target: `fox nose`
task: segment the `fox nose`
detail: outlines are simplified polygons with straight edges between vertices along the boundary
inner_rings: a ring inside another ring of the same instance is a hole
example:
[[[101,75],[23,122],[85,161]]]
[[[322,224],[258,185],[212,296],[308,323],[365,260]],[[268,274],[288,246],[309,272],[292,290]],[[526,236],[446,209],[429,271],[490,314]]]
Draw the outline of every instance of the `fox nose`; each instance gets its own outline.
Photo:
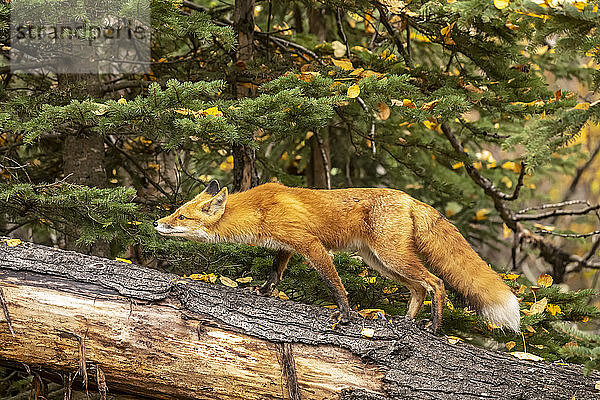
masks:
[[[159,225],[158,221],[154,221],[153,224],[154,227],[158,227],[158,223]]]

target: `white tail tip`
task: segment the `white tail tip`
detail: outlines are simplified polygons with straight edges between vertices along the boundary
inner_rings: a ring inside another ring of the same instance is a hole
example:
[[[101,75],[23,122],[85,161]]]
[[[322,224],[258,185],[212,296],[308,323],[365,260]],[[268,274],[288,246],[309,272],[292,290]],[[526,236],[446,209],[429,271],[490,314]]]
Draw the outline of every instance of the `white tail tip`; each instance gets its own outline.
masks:
[[[516,332],[520,332],[520,307],[517,298],[512,292],[508,292],[508,296],[506,297],[504,302],[486,306],[481,309],[481,316],[489,322],[504,328],[508,328]]]

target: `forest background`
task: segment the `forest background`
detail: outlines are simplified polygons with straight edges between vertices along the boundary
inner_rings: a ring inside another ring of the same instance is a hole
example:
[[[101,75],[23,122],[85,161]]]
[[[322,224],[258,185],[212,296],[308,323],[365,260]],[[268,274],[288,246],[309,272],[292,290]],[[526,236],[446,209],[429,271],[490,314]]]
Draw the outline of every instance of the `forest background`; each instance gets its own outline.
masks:
[[[486,324],[449,290],[443,334],[524,357],[577,362],[598,369],[600,356],[597,299],[599,259],[600,128],[598,95],[600,51],[598,3],[581,1],[437,0],[396,1],[150,1],[152,38],[150,70],[136,74],[69,74],[50,71],[10,70],[10,1],[0,2],[0,235],[140,264],[216,284],[255,286],[265,280],[274,256],[270,250],[244,245],[209,245],[158,237],[151,224],[202,190],[212,178],[236,192],[269,181],[312,188],[387,187],[401,190],[437,208],[456,225],[482,257],[496,269],[520,296],[523,336],[508,334]],[[334,258],[353,307],[367,316],[403,316],[408,296],[406,288],[377,276],[356,254],[340,253]],[[285,299],[327,305],[334,304],[320,278],[300,257],[294,257],[276,295]],[[0,396],[13,396],[29,389],[30,376],[0,368]],[[138,2],[123,0],[120,12],[127,14]],[[426,306],[419,318],[429,316]]]

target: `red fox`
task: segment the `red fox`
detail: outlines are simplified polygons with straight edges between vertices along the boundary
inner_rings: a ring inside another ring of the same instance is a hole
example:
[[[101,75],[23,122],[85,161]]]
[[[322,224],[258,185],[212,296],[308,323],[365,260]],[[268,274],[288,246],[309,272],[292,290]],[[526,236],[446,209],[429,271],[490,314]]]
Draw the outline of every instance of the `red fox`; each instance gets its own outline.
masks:
[[[317,190],[287,187],[277,183],[267,183],[242,192],[229,195],[226,187],[220,189],[217,181],[211,181],[203,192],[168,216],[153,222],[157,231],[164,236],[178,236],[201,242],[231,242],[252,244],[277,250],[270,277],[258,290],[264,294],[270,294],[281,278],[293,253],[299,253],[317,270],[330,289],[339,308],[339,318],[342,323],[349,321],[349,306],[346,292],[327,250],[347,249],[358,252],[369,266],[390,279],[401,282],[411,291],[406,318],[413,320],[421,308],[427,292],[432,298],[432,312],[428,327],[434,331],[440,327],[445,294],[443,281],[428,271],[426,265],[466,298],[469,304],[480,312],[485,319],[494,324],[520,332],[520,308],[516,297],[499,276],[481,259],[455,227],[435,209],[398,190],[375,188],[358,188],[327,190]]]

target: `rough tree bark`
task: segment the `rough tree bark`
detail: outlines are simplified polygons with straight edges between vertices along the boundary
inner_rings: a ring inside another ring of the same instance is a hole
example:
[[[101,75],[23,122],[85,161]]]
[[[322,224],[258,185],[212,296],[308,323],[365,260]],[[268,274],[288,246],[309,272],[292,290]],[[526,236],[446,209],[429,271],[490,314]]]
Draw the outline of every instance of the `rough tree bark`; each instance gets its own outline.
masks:
[[[109,390],[143,395],[150,398],[213,399],[471,399],[490,398],[513,399],[598,399],[594,384],[599,374],[584,377],[580,366],[521,361],[506,354],[484,350],[464,343],[450,344],[446,339],[423,332],[407,321],[368,321],[355,316],[349,324],[331,329],[330,310],[277,299],[260,297],[245,290],[196,282],[134,265],[26,243],[13,247],[0,243],[0,290],[5,306],[0,308],[0,364],[24,363],[34,370],[76,372],[95,383],[97,371],[103,371]],[[373,338],[362,337],[364,327],[375,329]]]

